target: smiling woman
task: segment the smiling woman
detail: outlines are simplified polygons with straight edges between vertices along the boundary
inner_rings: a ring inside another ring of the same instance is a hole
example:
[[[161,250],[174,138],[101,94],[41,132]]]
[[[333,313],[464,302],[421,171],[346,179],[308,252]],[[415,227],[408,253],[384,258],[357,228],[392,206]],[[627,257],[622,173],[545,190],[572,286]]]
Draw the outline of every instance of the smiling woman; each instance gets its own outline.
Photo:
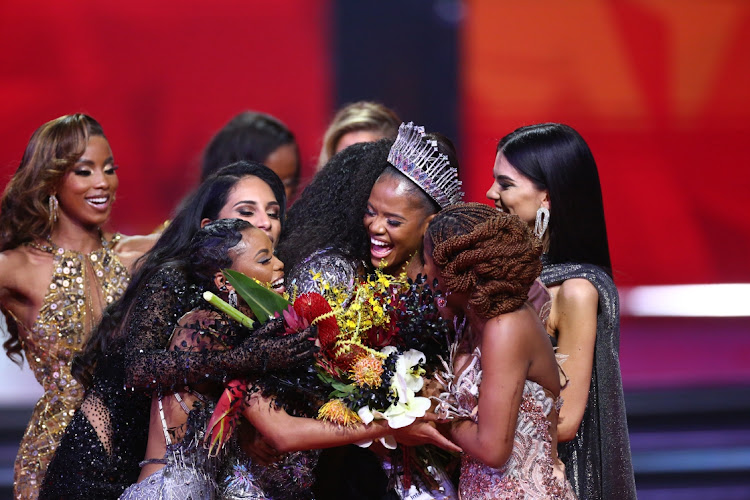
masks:
[[[8,322],[10,337],[4,344],[7,354],[21,363],[24,355],[45,392],[37,404],[20,446],[16,461],[14,482],[16,498],[35,498],[47,465],[70,418],[81,401],[83,392],[70,375],[70,360],[81,349],[105,307],[119,297],[127,286],[131,265],[153,242],[151,237],[128,237],[103,232],[100,228],[109,218],[119,182],[111,149],[100,125],[89,116],[77,114],[64,116],[43,125],[33,134],[20,164],[3,195],[0,216],[0,304]]]
[[[408,270],[411,278],[421,271],[421,265],[418,254],[423,236],[431,219],[442,209],[461,200],[462,195],[455,150],[451,141],[440,134],[433,133],[425,134],[424,129],[410,123],[400,125],[398,136],[390,150],[388,158],[389,166],[384,170],[372,188],[363,222],[370,236],[370,260],[374,267],[382,266],[386,273],[397,275]]]

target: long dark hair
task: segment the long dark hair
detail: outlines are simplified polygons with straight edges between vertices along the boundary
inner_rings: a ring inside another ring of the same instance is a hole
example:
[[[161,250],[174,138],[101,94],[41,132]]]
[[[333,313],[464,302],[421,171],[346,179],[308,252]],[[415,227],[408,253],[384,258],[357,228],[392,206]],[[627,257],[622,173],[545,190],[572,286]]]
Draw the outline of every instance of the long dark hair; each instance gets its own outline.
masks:
[[[73,359],[72,370],[74,376],[81,382],[90,381],[94,366],[101,353],[107,352],[113,342],[120,339],[122,326],[127,313],[142,289],[160,268],[167,266],[175,266],[187,270],[181,265],[189,251],[191,240],[200,228],[201,221],[206,218],[216,221],[219,213],[226,203],[229,193],[242,178],[249,176],[274,179],[282,189],[278,192],[271,186],[283,211],[284,203],[283,186],[277,176],[268,167],[254,162],[238,162],[221,169],[207,179],[191,194],[183,202],[172,220],[150,251],[138,259],[129,285],[121,298],[104,310],[100,323],[93,332],[83,351]]]
[[[611,264],[601,189],[597,167],[592,152],[580,134],[567,125],[555,123],[545,123],[518,128],[498,141],[497,153],[502,153],[513,167],[533,182],[538,189],[548,191],[550,200],[550,220],[548,230],[549,246],[546,259],[551,263],[562,263],[569,262],[594,264],[603,268],[611,276]]]
[[[205,150],[202,167],[201,179],[205,179],[225,165],[243,160],[264,163],[271,154],[280,147],[289,144],[294,146],[297,162],[296,170],[294,178],[295,183],[299,181],[300,169],[299,151],[294,135],[286,125],[276,118],[270,115],[254,111],[245,111],[232,118],[211,140]]]
[[[376,142],[355,144],[334,155],[326,165],[317,174],[289,210],[286,229],[282,233],[277,252],[288,270],[293,269],[298,262],[318,250],[331,247],[348,257],[369,261],[369,237],[363,223],[368,198],[376,180],[389,165],[387,158],[393,140],[384,139]]]

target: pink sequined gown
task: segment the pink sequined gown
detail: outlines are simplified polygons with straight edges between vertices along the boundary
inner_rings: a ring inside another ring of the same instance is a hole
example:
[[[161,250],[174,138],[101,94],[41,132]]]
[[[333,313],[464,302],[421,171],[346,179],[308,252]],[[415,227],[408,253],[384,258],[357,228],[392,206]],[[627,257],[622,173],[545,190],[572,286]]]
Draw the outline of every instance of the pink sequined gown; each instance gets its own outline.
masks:
[[[549,429],[551,424],[548,417],[552,411],[559,412],[560,400],[537,383],[526,379],[516,427],[512,454],[504,466],[498,469],[489,467],[467,454],[463,454],[459,486],[459,495],[462,500],[497,499],[553,499],[576,500],[571,484],[566,480],[563,464],[558,460],[551,457],[552,441]],[[474,420],[478,421],[477,408],[481,378],[481,351],[476,347],[469,365],[454,382],[453,392],[461,409],[472,414]]]

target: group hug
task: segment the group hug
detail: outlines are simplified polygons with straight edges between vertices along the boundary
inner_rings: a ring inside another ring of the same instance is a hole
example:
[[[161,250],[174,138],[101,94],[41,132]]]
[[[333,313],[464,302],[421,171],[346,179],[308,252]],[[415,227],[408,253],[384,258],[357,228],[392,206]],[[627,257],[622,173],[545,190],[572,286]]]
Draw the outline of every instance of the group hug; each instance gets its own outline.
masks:
[[[498,142],[494,164],[486,166],[488,204],[464,202],[457,153],[449,138],[407,122],[379,103],[359,102],[340,109],[325,133],[317,171],[301,193],[299,152],[292,132],[270,114],[243,112],[217,133],[205,149],[200,185],[180,202],[168,221],[148,235],[128,236],[106,230],[118,187],[117,164],[102,126],[91,116],[73,113],[45,123],[34,132],[0,202],[0,306],[7,322],[5,353],[21,365],[24,359],[44,389],[21,441],[13,472],[16,499],[616,499],[636,499],[619,361],[619,304],[612,273],[599,176],[592,152],[580,134],[566,124],[532,124],[510,132]]]

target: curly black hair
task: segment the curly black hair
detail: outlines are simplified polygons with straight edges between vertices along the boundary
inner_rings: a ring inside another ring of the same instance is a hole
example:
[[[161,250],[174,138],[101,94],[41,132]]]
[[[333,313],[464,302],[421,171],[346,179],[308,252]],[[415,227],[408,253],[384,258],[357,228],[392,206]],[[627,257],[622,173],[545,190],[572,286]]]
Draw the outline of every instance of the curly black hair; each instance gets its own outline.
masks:
[[[316,251],[331,247],[348,257],[369,262],[369,237],[363,222],[369,196],[375,182],[388,165],[387,157],[393,140],[384,139],[376,142],[355,144],[334,155],[306,188],[289,210],[286,223],[277,248],[277,253],[287,269],[291,269],[302,260]]]

